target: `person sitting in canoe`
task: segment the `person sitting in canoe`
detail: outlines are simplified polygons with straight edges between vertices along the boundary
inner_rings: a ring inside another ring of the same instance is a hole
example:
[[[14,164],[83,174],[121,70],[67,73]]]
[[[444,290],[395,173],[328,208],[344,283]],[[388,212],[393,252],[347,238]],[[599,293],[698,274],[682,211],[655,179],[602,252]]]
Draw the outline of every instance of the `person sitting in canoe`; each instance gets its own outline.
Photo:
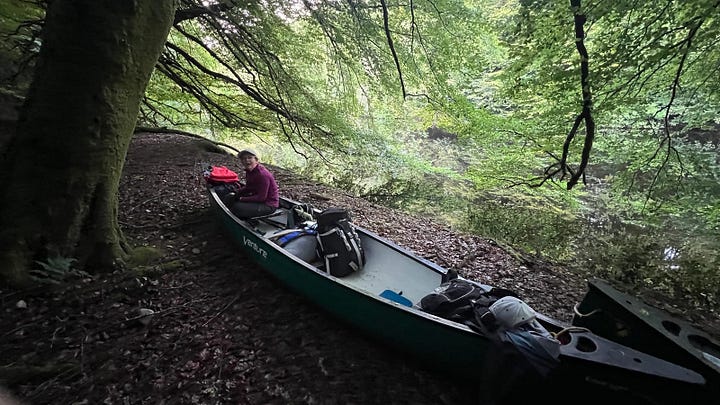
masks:
[[[242,150],[238,154],[239,160],[245,171],[245,185],[241,187],[239,191],[233,195],[228,196],[224,201],[233,213],[240,218],[249,218],[266,215],[275,211],[279,206],[279,196],[278,187],[274,177],[270,171],[260,163],[257,153],[252,149],[247,148]]]

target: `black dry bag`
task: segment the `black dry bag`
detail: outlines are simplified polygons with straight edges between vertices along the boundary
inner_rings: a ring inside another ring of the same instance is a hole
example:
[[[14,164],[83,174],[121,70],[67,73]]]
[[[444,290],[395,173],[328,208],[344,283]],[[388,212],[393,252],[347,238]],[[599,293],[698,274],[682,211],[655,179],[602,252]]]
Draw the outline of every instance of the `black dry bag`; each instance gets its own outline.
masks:
[[[325,271],[334,276],[339,277],[345,276],[359,270],[363,267],[365,260],[364,254],[359,237],[352,222],[348,211],[342,208],[328,208],[317,215],[317,228],[318,250],[325,263]]]

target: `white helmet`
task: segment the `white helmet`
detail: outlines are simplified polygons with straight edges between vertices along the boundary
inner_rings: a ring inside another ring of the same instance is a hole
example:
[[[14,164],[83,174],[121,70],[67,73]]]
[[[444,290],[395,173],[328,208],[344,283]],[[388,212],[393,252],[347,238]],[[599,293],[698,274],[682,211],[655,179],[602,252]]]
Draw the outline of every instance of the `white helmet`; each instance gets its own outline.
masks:
[[[535,324],[536,313],[530,306],[523,301],[513,296],[506,296],[499,299],[491,305],[488,309],[493,314],[499,325],[506,329],[513,329],[528,323]]]

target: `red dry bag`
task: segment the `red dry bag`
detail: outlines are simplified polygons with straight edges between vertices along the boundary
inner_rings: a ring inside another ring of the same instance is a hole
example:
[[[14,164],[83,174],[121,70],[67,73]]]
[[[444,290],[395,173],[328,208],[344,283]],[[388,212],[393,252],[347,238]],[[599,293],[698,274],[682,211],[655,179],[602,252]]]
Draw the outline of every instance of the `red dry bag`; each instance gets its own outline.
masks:
[[[224,166],[212,166],[205,171],[204,176],[207,182],[211,184],[230,183],[235,183],[239,181],[238,174]]]

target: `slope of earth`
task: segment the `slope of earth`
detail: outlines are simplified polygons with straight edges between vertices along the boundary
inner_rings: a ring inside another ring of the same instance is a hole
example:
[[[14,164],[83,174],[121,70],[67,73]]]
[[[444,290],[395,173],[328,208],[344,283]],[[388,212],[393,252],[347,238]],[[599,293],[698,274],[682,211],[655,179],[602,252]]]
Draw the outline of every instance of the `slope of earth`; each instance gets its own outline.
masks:
[[[0,290],[2,317],[0,321],[0,382],[26,404],[414,404],[477,404],[476,387],[444,378],[358,334],[282,287],[235,249],[212,220],[200,173],[207,164],[224,165],[242,173],[236,158],[197,138],[175,135],[137,134],[129,151],[120,189],[120,223],[131,244],[146,253],[143,260],[137,258],[132,271],[72,279],[67,284],[24,291]],[[495,243],[476,236],[460,234],[428,218],[418,218],[346,195],[341,191],[307,181],[272,166],[283,195],[321,207],[338,206],[350,208],[355,222],[445,267],[457,269],[462,275],[489,284],[515,290],[536,310],[567,322],[586,289],[585,276],[544,262],[522,263]],[[714,331],[719,330],[717,317],[708,312],[685,311],[685,317]],[[155,311],[148,324],[140,323],[140,308]],[[655,303],[675,312],[683,309],[680,304],[660,301]]]

